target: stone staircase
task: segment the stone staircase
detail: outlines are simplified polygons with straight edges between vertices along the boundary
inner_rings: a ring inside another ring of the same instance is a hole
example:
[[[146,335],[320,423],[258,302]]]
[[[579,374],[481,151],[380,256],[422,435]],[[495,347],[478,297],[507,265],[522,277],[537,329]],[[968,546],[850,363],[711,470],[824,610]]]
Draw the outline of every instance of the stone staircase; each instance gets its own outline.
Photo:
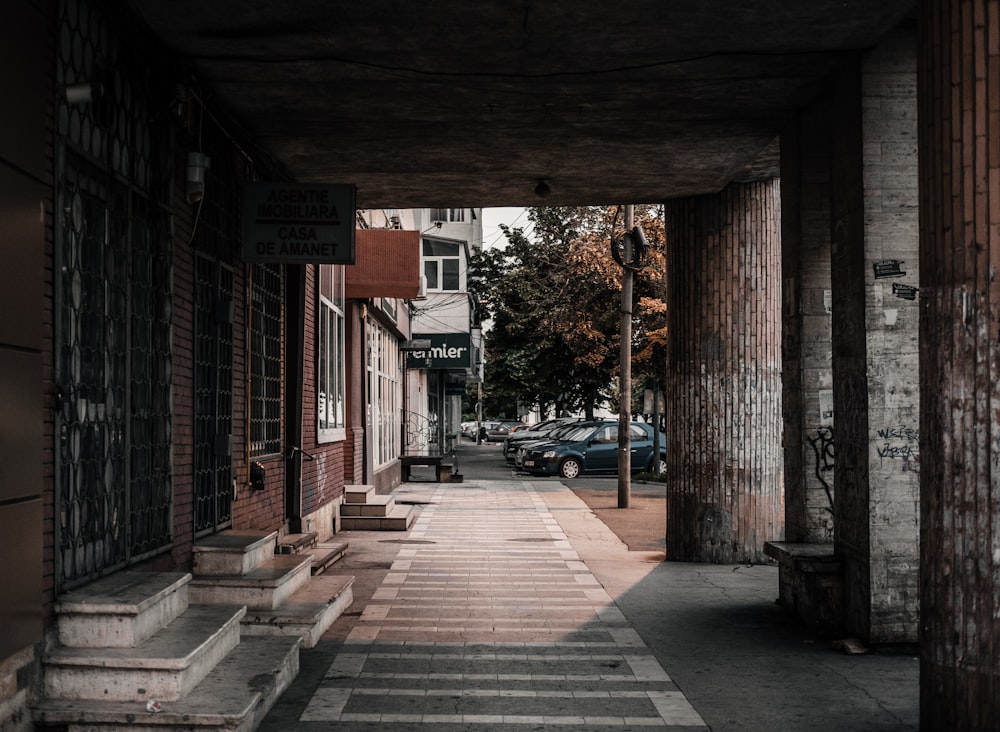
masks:
[[[311,575],[321,574],[345,555],[349,545],[347,542],[328,541],[324,542],[318,542],[318,535],[314,532],[301,534],[287,534],[279,539],[277,553],[282,554],[305,554],[311,558]]]
[[[204,606],[190,603],[191,574],[123,571],[62,595],[55,604],[58,637],[43,659],[44,698],[32,710],[36,730],[55,729],[67,732],[134,732],[138,730],[189,730],[201,728],[230,732],[252,732],[298,673],[301,636],[245,638],[241,631],[247,608],[236,602]]]
[[[341,526],[342,530],[405,531],[409,529],[415,517],[411,506],[397,505],[391,495],[377,495],[375,487],[371,485],[346,485],[345,490],[344,501],[340,506]]]
[[[44,658],[44,699],[32,709],[36,728],[73,732],[96,732],[212,729],[221,732],[252,732],[298,673],[300,647],[311,647],[353,601],[353,577],[324,576],[323,572],[346,552],[346,543],[317,543],[315,535],[290,535],[278,540],[278,532],[227,530],[198,541],[193,550],[193,574],[122,571],[60,596],[55,605],[58,638]]]
[[[237,603],[246,606],[246,613],[240,623],[244,635],[282,635],[300,637],[305,648],[312,648],[322,635],[353,601],[353,576],[313,575],[315,551],[328,566],[333,555],[341,556],[346,548],[327,551],[317,550],[315,542],[307,539],[299,543],[299,553],[276,554],[278,532],[228,530],[197,541],[194,547],[193,564],[194,577],[189,584],[192,602],[213,605]],[[294,541],[286,547],[296,546]]]

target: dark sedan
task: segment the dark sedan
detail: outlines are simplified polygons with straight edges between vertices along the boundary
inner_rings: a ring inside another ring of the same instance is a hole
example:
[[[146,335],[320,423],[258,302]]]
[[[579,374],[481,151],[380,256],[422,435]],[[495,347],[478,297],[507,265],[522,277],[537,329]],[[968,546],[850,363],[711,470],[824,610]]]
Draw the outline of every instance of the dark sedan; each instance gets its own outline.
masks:
[[[558,475],[569,480],[584,474],[618,474],[618,422],[605,421],[595,424],[583,424],[555,441],[542,442],[531,447],[525,452],[521,466],[524,471],[536,475]],[[660,453],[658,461],[653,457],[653,426],[639,422],[632,422],[630,428],[631,472],[664,472],[666,455],[665,451],[666,439],[660,432]]]
[[[514,463],[516,450],[524,444],[549,438],[555,430],[570,424],[584,422],[584,417],[562,417],[548,420],[532,425],[509,434],[504,441],[503,448],[504,457],[508,463]]]

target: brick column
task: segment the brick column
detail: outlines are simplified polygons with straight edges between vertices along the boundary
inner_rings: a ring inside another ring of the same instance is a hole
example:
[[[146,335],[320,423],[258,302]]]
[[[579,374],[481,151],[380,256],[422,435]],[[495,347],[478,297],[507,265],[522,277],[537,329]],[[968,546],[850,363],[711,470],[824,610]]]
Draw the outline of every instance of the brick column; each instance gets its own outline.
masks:
[[[722,563],[764,561],[764,542],[782,538],[783,508],[782,504],[779,187],[777,181],[730,185],[719,194],[668,201],[666,207],[669,288],[670,336],[666,397],[668,446],[666,555],[668,559]]]
[[[1000,729],[1000,306],[1000,5],[993,0],[926,0],[921,3],[921,43],[918,71],[920,99],[920,189],[921,317],[920,324],[921,450],[921,729],[972,732]]]

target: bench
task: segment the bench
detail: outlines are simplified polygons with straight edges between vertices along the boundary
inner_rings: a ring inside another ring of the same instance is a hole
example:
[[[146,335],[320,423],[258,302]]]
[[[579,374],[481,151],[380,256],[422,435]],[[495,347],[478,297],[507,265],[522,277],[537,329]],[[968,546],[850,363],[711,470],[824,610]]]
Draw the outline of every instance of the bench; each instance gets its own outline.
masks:
[[[843,562],[835,553],[833,543],[766,542],[764,549],[765,554],[777,561],[779,568],[779,604],[808,625],[820,630],[829,631],[836,630],[843,623]]]
[[[435,469],[435,478],[437,482],[442,482],[442,474],[446,469],[450,476],[451,465],[443,462],[448,455],[439,451],[429,450],[418,451],[404,452],[399,458],[402,468],[402,474],[401,478],[403,482],[409,482],[411,467],[415,465],[426,466],[433,466]]]

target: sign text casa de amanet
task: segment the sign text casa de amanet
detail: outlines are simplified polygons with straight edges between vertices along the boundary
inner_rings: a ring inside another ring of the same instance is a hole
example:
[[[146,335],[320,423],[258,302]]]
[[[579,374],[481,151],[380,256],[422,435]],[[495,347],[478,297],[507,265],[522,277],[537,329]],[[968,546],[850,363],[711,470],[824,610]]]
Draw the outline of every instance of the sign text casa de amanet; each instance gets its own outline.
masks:
[[[274,183],[251,183],[246,186],[244,198],[244,258],[249,261],[282,263],[351,264],[355,263],[355,202],[356,190],[353,185],[321,185]]]

